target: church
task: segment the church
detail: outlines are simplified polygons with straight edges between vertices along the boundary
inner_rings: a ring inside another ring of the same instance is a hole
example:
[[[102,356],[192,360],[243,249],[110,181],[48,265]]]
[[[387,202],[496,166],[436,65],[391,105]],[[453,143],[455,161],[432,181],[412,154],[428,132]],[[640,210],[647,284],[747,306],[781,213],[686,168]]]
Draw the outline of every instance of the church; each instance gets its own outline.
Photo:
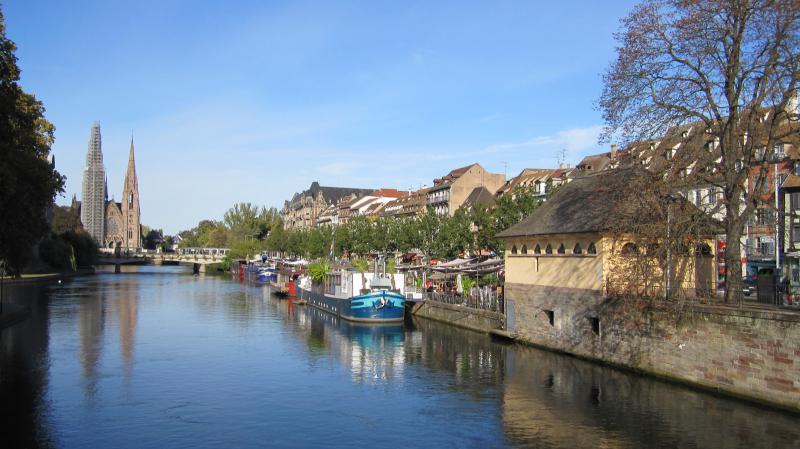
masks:
[[[142,248],[138,182],[136,173],[133,138],[131,140],[127,170],[124,181],[121,202],[108,199],[108,190],[103,161],[100,127],[99,123],[95,122],[91,132],[83,178],[82,200],[79,204],[73,197],[73,206],[78,208],[84,229],[92,236],[104,252],[116,252],[121,251],[136,252]]]

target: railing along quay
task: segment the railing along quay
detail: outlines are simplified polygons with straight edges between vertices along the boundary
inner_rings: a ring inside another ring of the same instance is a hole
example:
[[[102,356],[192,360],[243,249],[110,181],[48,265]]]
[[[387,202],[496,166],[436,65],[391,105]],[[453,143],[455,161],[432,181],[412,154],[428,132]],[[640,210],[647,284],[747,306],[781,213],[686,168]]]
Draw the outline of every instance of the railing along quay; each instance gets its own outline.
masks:
[[[491,288],[477,288],[472,290],[469,294],[430,292],[426,292],[424,295],[425,300],[454,305],[458,305],[479,310],[485,310],[503,313],[502,303],[502,299],[499,299],[496,290]]]

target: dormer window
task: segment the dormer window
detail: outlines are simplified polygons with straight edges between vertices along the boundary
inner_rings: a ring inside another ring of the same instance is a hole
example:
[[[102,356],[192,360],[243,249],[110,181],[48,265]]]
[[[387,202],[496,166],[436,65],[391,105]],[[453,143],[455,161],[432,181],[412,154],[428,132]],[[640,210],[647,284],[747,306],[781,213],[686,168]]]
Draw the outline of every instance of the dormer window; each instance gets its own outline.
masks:
[[[651,151],[655,149],[655,143],[650,142],[652,143],[649,144],[649,148]]]
[[[688,137],[689,133],[688,131],[683,131],[681,136],[682,136],[683,139],[686,139]]]
[[[774,154],[776,158],[780,158],[781,159],[785,157],[786,156],[785,152],[784,145],[783,143],[776,143],[774,146]]]

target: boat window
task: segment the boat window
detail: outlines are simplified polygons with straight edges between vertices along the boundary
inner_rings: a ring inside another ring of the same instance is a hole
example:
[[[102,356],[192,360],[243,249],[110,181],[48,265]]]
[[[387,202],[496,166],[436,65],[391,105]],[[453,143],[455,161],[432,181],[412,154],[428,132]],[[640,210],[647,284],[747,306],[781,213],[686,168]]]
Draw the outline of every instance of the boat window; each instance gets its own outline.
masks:
[[[563,243],[561,243],[557,251],[559,255],[560,254],[565,254],[565,248]]]
[[[537,254],[541,254],[541,248],[539,244],[537,244],[534,249],[534,253]]]
[[[551,244],[548,243],[545,249],[545,253],[548,254],[552,254],[553,251],[552,248]]]
[[[516,245],[513,245],[511,250],[511,254],[517,254],[518,251]]]
[[[573,249],[573,254],[582,254],[582,249],[580,243],[578,243],[580,242],[576,243]]]
[[[528,250],[526,245],[523,245],[521,251],[522,254],[528,254]]]

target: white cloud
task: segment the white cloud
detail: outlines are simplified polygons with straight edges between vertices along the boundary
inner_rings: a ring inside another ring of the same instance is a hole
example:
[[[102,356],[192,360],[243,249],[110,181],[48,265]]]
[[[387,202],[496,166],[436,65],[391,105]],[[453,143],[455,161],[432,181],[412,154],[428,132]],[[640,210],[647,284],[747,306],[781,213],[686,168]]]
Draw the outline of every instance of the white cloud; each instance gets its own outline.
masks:
[[[589,127],[579,128],[573,128],[560,131],[552,135],[538,136],[522,142],[494,144],[489,146],[484,149],[484,153],[515,152],[525,150],[534,150],[543,147],[547,147],[558,150],[565,149],[571,154],[578,153],[597,146],[598,139],[603,127],[602,125],[594,125]]]

